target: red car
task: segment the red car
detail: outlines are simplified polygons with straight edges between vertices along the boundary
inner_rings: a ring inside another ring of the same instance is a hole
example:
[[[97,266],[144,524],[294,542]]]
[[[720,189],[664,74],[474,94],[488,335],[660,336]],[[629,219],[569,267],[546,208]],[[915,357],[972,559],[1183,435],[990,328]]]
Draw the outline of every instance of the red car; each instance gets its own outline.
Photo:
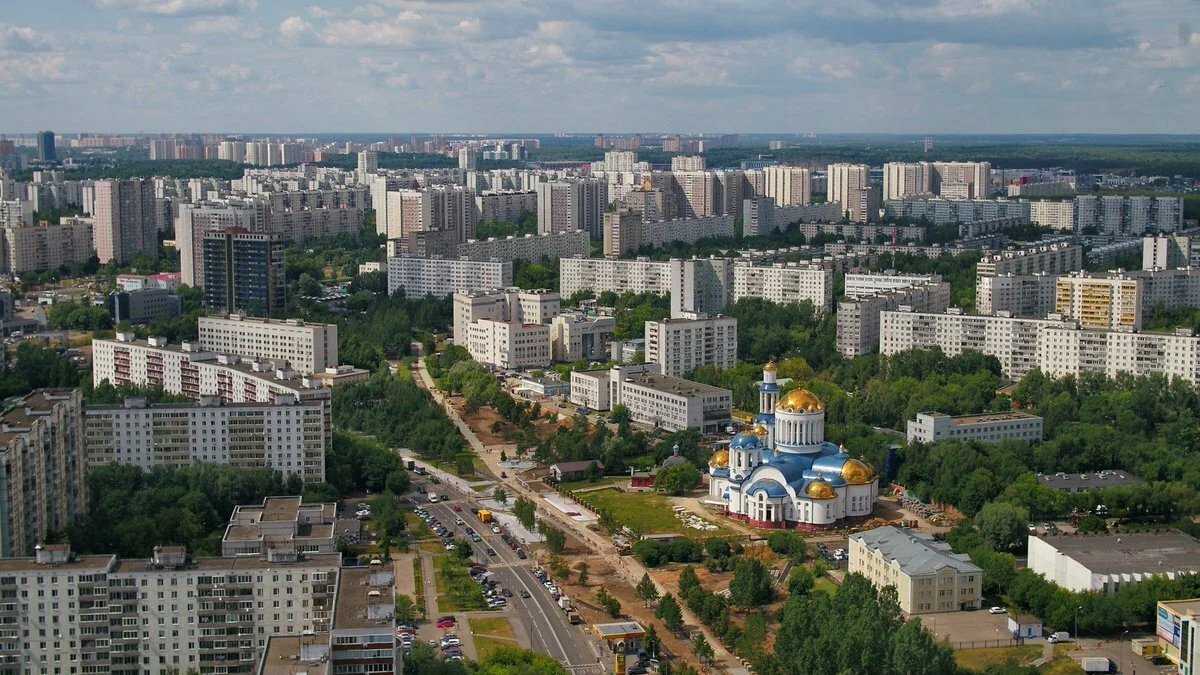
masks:
[[[447,616],[438,619],[436,623],[436,627],[440,629],[453,628],[455,625],[455,619],[451,616]]]
[[[455,512],[460,512],[462,511],[461,507],[456,505],[456,506],[452,507]]]

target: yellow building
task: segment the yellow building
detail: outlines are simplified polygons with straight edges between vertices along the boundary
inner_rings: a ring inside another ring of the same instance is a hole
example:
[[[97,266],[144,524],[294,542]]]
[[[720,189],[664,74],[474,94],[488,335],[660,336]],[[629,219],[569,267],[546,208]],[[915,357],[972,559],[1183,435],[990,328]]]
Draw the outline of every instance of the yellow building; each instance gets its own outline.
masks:
[[[1055,311],[1066,318],[1078,321],[1081,327],[1087,329],[1137,329],[1141,327],[1142,292],[1138,280],[1121,275],[1106,277],[1094,277],[1081,273],[1076,275],[1060,277],[1056,283]]]

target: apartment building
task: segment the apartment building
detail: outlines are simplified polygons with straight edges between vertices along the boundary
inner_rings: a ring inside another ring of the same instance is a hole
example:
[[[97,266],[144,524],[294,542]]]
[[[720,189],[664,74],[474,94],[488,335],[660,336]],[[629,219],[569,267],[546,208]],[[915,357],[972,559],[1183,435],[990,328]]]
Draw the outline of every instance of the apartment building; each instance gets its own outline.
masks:
[[[869,192],[870,184],[869,178],[870,170],[866,164],[849,164],[840,163],[829,165],[827,170],[828,182],[828,201],[839,203],[843,212],[848,212],[852,222],[878,222],[878,212],[872,218],[866,209],[871,203],[871,194],[867,194],[864,200],[864,189]],[[874,194],[877,202],[882,193]]]
[[[84,412],[84,446],[88,466],[116,463],[132,464],[148,470],[158,466],[183,466],[201,463],[225,464],[239,468],[267,468],[298,476],[306,482],[324,482],[324,459],[332,437],[332,430],[328,427],[324,402],[319,400],[300,402],[292,394],[279,394],[269,403],[223,404],[217,396],[204,396],[194,404],[148,404],[145,398],[129,398],[121,405],[88,405]]]
[[[746,298],[760,298],[780,304],[810,302],[820,313],[832,309],[833,295],[833,270],[806,263],[777,263],[769,265],[740,264],[733,265],[733,302]]]
[[[969,223],[977,221],[1016,218],[1018,222],[1029,223],[1031,207],[1029,202],[1010,200],[932,198],[915,196],[902,199],[885,201],[883,207],[885,215],[889,220],[896,219],[926,220],[935,225],[943,225]]]
[[[480,363],[504,370],[516,370],[548,367],[551,362],[551,347],[550,326],[542,324],[527,324],[516,321],[482,319],[470,323],[466,328],[465,341],[459,343],[467,348],[473,359]]]
[[[1055,311],[1058,275],[1040,272],[1029,275],[1017,275],[1010,273],[994,276],[977,276],[976,301],[976,311],[981,314],[999,314],[1004,311],[1014,316],[1034,317],[1039,318]]]
[[[976,266],[977,277],[1007,275],[1027,276],[1037,273],[1066,274],[1083,268],[1083,247],[1065,241],[1061,241],[1031,247],[1014,251],[1004,251],[984,256]]]
[[[906,421],[907,441],[930,444],[944,440],[978,441],[992,443],[1014,440],[1030,443],[1040,442],[1043,438],[1043,419],[1038,416],[1020,412],[1014,412],[973,415],[953,416],[938,412],[923,412],[917,414],[916,419]]]
[[[883,165],[883,200],[897,200],[918,195],[932,195],[932,179],[927,162],[914,163],[896,162],[890,162]]]
[[[457,242],[463,242],[475,238],[476,220],[475,194],[460,186],[444,185],[435,185],[421,189],[405,189],[386,192],[386,234],[389,239],[403,239],[413,232],[424,231],[454,231]]]
[[[764,183],[762,195],[774,199],[774,204],[781,207],[807,205],[812,204],[812,170],[807,168],[784,166],[774,166],[763,169]]]
[[[108,298],[108,305],[115,323],[144,324],[159,318],[174,318],[181,315],[181,299],[176,293],[160,288],[145,288],[137,290],[115,292]]]
[[[222,316],[203,316],[198,320],[198,342],[201,350],[236,355],[242,358],[268,360],[278,363],[287,362],[296,373],[313,374],[338,365],[338,330],[335,324],[310,323],[299,319],[265,319],[236,314]]]
[[[690,373],[700,366],[711,365],[719,369],[728,369],[737,363],[737,318],[719,316],[711,317],[701,314],[645,322],[646,362],[659,365],[661,374],[676,377],[681,377]]]
[[[1045,227],[1049,227],[1056,231],[1073,232],[1075,228],[1075,200],[1037,200],[1030,202],[1030,222]]]
[[[1055,311],[1065,319],[1075,320],[1083,329],[1139,329],[1142,322],[1142,286],[1138,280],[1124,275],[1095,277],[1082,272],[1060,277],[1056,281],[1056,294]]]
[[[940,275],[932,274],[903,274],[893,270],[886,270],[881,273],[847,273],[844,278],[844,294],[847,298],[856,299],[889,291],[941,280]]]
[[[764,236],[777,229],[784,231],[798,224],[809,237],[807,226],[818,223],[838,223],[843,217],[841,204],[834,202],[804,205],[778,206],[771,197],[756,196],[743,199],[743,235],[748,236]]]
[[[475,197],[476,219],[477,223],[487,223],[501,221],[516,222],[525,214],[537,214],[537,191],[500,190],[479,192]]]
[[[604,255],[618,255],[631,251],[635,251],[644,246],[659,247],[669,243],[678,242],[692,243],[704,238],[727,238],[735,235],[735,216],[730,214],[647,222],[640,214],[629,208],[604,214]]]
[[[0,642],[0,651],[9,663],[22,663],[33,672],[67,672],[68,666],[80,673],[163,674],[194,670],[200,672],[253,673],[268,639],[275,636],[328,630],[340,563],[340,554],[190,558],[182,547],[158,546],[149,560],[120,560],[114,555],[75,556],[67,545],[42,545],[34,557],[0,562],[0,589],[38,588],[42,593],[35,602],[12,603],[13,616],[30,634]]]
[[[384,675],[401,672],[401,658],[396,649],[397,642],[394,629],[394,600],[393,591],[394,577],[391,573],[374,568],[343,568],[334,600],[332,622],[329,632],[330,662],[333,673],[376,673]]]
[[[864,295],[857,298],[840,301],[837,310],[836,342],[838,351],[847,359],[875,352],[880,344],[881,320],[882,312],[906,306],[921,312],[942,312],[950,305],[951,289],[948,283],[931,279],[914,285],[882,291],[872,295]]]
[[[570,363],[581,360],[605,362],[609,359],[611,343],[616,326],[616,318],[611,316],[599,316],[577,311],[566,311],[553,318],[550,325],[551,356],[554,361]]]
[[[453,336],[458,344],[464,344],[470,324],[483,320],[548,325],[560,312],[561,302],[559,294],[548,290],[525,290],[514,287],[509,288],[462,292],[455,292],[453,299]]]
[[[94,246],[101,265],[113,260],[120,264],[127,263],[140,253],[156,259],[158,255],[158,242],[155,218],[155,199],[153,182],[139,179],[126,180],[99,180],[94,183],[95,199],[94,212]]]
[[[32,225],[35,211],[33,202],[26,199],[12,199],[8,194],[8,190],[4,189],[4,197],[0,199],[0,227],[16,227]]]
[[[560,295],[570,297],[581,290],[591,290],[597,295],[606,292],[612,292],[619,295],[627,292],[666,295],[670,293],[672,280],[669,261],[652,261],[647,258],[639,258],[632,260],[600,259],[577,256],[560,260]]]
[[[204,282],[204,260],[203,251],[205,238],[211,233],[222,232],[235,228],[240,228],[248,232],[262,232],[267,230],[265,205],[231,200],[222,202],[205,202],[197,204],[181,204],[175,222],[175,242],[180,254],[181,282],[192,287],[202,286]]]
[[[330,391],[309,379],[299,377],[291,367],[258,360],[243,360],[234,355],[224,355],[204,350],[196,342],[184,342],[177,346],[160,337],[139,340],[131,333],[117,332],[114,339],[93,339],[93,384],[98,385],[106,381],[115,386],[126,384],[162,387],[166,393],[183,395],[197,400],[202,396],[219,396],[224,403],[272,402],[277,394],[292,394],[301,402],[330,399]]]
[[[602,217],[608,203],[607,182],[592,178],[575,179],[536,183],[538,225],[539,233],[572,232],[578,230],[585,230],[593,240],[602,239]]]
[[[910,241],[924,241],[926,233],[926,228],[919,226],[908,226],[896,225],[824,222],[800,222],[792,225],[808,238],[816,237],[823,234],[846,238],[853,237],[863,241],[878,241],[882,238],[889,242]]]
[[[587,256],[590,252],[590,237],[586,231],[573,231],[540,235],[532,234],[502,238],[492,238],[485,240],[475,240],[457,244],[456,250],[459,258],[487,261],[495,260],[508,261],[525,261],[536,262],[544,258],[554,260],[580,255]]]
[[[86,510],[86,463],[81,452],[83,432],[82,398],[79,389],[41,389],[16,400],[0,417],[0,474],[4,479],[0,484],[0,558],[32,555],[36,544],[43,542],[50,532],[63,532],[71,521]]]
[[[936,541],[926,535],[889,526],[850,535],[848,572],[862,574],[878,588],[890,586],[896,589],[901,611],[909,615],[980,609],[982,601],[982,569],[972,563],[966,554],[954,554],[947,543]]]
[[[1168,269],[1174,269],[1188,267],[1200,268],[1200,236],[1164,235],[1162,236],[1148,236],[1143,238],[1143,270]]]
[[[316,553],[333,553],[337,551],[335,528],[337,517],[337,503],[305,504],[299,496],[273,496],[264,498],[262,504],[235,506],[222,538],[221,554],[225,556],[264,555],[272,551],[309,554]]]
[[[692,155],[690,156],[673,156],[671,159],[671,172],[706,171],[706,158],[702,155]],[[624,170],[633,171],[632,164],[630,168]],[[615,153],[606,153],[606,159],[609,154]]]
[[[206,234],[203,244],[204,271],[203,298],[206,307],[225,312],[242,312],[269,317],[282,315],[286,298],[286,278],[284,268],[284,241],[276,234],[252,233],[234,229]]]
[[[913,163],[891,162],[883,165],[883,183],[884,199],[895,200],[917,195],[931,194],[946,197],[953,195],[966,199],[986,198],[991,190],[991,164],[986,162],[917,162]]]
[[[615,368],[609,371],[608,379],[609,391],[608,398],[610,406],[624,405],[629,411],[633,422],[670,431],[678,431],[689,428],[697,429],[704,433],[718,433],[731,423],[732,391],[658,373],[656,364],[647,364]]]
[[[75,263],[84,263],[95,255],[93,227],[93,219],[65,217],[56,224],[42,222],[35,225],[12,225],[0,228],[0,247],[0,272],[15,274],[52,270]]]
[[[630,251],[635,251],[642,247],[643,214],[630,208],[621,208],[615,211],[606,212],[603,217],[604,223],[603,251],[606,256],[617,256]]]
[[[1102,234],[1137,236],[1148,234],[1174,232],[1183,228],[1183,197],[1126,196],[1116,195],[1099,196],[1093,195],[1082,195],[1075,198],[1076,231],[1093,230]]]
[[[486,261],[457,258],[423,258],[406,255],[388,257],[388,289],[391,294],[403,287],[408,297],[421,297],[428,295],[443,297],[459,291],[484,290],[512,286],[513,262],[509,261],[490,260]]]

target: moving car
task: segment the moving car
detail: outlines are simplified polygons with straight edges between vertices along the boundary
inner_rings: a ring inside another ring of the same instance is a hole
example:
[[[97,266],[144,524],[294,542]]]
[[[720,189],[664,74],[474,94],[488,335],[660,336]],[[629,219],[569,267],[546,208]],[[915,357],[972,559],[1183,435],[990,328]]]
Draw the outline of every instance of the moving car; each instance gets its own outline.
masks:
[[[519,595],[523,598],[531,598],[530,593],[526,590],[521,590]]]
[[[453,616],[444,616],[439,618],[438,618],[435,624],[437,628],[441,629],[448,628],[453,628],[457,622]]]

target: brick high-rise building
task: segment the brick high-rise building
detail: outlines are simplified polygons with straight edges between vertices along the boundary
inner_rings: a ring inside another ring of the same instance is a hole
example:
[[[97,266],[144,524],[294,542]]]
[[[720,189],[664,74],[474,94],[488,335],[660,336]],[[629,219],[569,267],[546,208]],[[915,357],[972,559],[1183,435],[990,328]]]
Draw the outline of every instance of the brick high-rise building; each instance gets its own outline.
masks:
[[[96,253],[102,265],[114,260],[119,264],[127,263],[140,253],[156,259],[158,255],[158,241],[155,214],[155,196],[153,182],[145,180],[132,179],[128,180],[101,180],[95,182],[94,232]]]

